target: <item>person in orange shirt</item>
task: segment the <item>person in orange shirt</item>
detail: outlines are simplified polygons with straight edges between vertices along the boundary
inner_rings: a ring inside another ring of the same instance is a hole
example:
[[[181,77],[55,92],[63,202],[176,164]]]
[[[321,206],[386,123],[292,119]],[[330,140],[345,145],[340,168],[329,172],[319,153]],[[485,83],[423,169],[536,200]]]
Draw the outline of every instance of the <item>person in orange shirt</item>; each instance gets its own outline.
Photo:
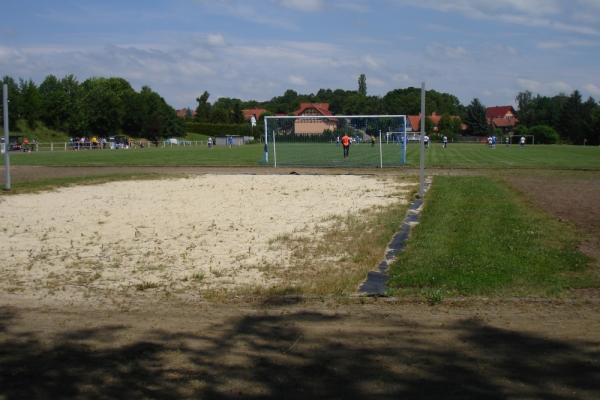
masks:
[[[348,137],[347,133],[344,133],[344,135],[341,140],[343,148],[343,157],[346,158],[349,156],[349,150],[351,141],[349,135]]]

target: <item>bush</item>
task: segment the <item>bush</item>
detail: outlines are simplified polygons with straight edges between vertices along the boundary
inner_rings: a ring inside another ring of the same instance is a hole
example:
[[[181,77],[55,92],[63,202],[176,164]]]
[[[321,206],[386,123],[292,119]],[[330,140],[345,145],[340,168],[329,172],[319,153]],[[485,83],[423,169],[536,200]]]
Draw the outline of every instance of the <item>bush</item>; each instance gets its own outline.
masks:
[[[559,135],[555,129],[547,125],[537,125],[528,129],[528,134],[534,135],[536,143],[543,144],[554,144],[558,143],[559,139]]]

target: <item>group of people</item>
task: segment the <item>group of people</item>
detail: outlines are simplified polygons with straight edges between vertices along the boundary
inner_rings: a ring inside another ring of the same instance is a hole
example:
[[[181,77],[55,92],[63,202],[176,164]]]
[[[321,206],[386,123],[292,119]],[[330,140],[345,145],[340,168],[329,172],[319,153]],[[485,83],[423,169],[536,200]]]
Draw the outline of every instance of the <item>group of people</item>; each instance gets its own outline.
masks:
[[[103,137],[99,139],[95,136],[93,136],[90,138],[85,137],[81,137],[69,138],[70,143],[70,147],[74,150],[87,149],[103,149],[107,148],[108,144],[107,139]]]

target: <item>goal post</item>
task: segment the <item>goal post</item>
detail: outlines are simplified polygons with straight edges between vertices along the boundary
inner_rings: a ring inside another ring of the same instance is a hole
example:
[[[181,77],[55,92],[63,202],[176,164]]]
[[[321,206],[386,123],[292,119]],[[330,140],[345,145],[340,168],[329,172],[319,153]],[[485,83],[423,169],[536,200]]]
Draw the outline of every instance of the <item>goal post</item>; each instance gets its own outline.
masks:
[[[535,145],[535,136],[530,134],[520,135],[512,134],[514,135],[509,135],[510,140],[510,144],[520,144],[521,138],[522,137],[526,138],[525,139],[525,144]]]
[[[275,167],[282,166],[330,167],[387,167],[404,165],[406,161],[406,115],[309,115],[287,116],[265,116],[264,133],[264,153],[261,163]],[[347,157],[344,154],[344,141],[350,141]],[[343,139],[346,134],[349,139]]]

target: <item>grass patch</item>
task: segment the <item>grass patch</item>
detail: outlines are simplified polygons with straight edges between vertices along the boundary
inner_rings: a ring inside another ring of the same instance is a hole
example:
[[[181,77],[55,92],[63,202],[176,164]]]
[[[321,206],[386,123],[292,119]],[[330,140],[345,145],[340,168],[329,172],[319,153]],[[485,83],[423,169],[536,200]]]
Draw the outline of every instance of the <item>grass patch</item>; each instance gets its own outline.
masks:
[[[82,185],[94,185],[117,181],[140,180],[165,179],[168,175],[153,173],[135,173],[131,174],[111,174],[92,176],[64,177],[51,178],[29,181],[20,181],[12,183],[10,191],[0,191],[0,195],[12,195],[32,193],[54,190],[63,187]],[[169,175],[171,178],[173,175]]]
[[[172,146],[154,148],[119,150],[68,151],[21,153],[15,152],[11,153],[11,164],[16,165],[74,166],[257,166],[263,165],[263,146],[258,143],[230,148],[219,146],[209,149],[206,145],[194,146]],[[433,168],[512,169],[517,168],[587,170],[600,170],[600,149],[595,146],[544,145],[526,146],[525,148],[500,146],[493,150],[482,144],[450,144],[445,150],[439,143],[434,143],[426,152],[426,165]],[[282,166],[374,167],[379,166],[379,148],[364,144],[352,145],[349,158],[343,159],[340,147],[330,143],[280,143],[277,147],[277,163]],[[400,147],[396,144],[383,145],[382,152],[384,166],[400,166]],[[415,167],[419,165],[419,150],[416,144],[410,143],[407,149],[407,167]],[[201,136],[193,136],[185,140],[206,140]],[[274,158],[271,149],[271,166]]]
[[[368,272],[380,262],[389,241],[400,226],[404,218],[408,204],[399,201],[387,206],[373,208],[360,213],[333,217],[320,228],[316,234],[307,235],[302,233],[279,236],[269,243],[273,246],[290,250],[290,266],[283,270],[277,266],[265,266],[263,273],[276,275],[279,281],[278,286],[268,289],[259,289],[253,294],[264,295],[287,294],[326,295],[346,295],[356,292],[358,286],[365,278]],[[417,189],[416,185],[412,187],[405,187],[411,192],[398,194],[398,199],[411,199]]]
[[[420,224],[415,228],[406,249],[391,268],[390,291],[396,294],[418,294],[434,304],[447,295],[495,295],[550,296],[557,295],[569,288],[600,287],[600,281],[589,267],[589,259],[577,251],[578,236],[572,227],[552,219],[542,212],[534,210],[515,192],[499,181],[485,177],[437,177],[427,197]]]

